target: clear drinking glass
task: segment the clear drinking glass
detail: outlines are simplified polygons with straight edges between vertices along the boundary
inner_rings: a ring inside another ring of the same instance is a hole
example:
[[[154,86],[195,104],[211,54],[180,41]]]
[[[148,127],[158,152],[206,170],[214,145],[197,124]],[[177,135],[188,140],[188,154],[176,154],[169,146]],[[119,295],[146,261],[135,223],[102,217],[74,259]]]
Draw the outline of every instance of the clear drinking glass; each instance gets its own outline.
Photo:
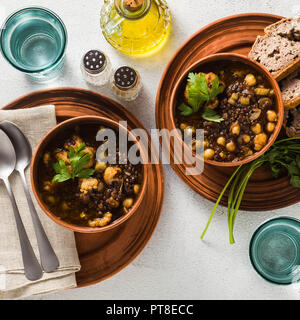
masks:
[[[46,81],[57,77],[63,67],[65,54],[67,43],[67,30],[62,20],[53,12],[46,8],[34,7],[28,7],[20,10],[10,15],[6,20],[1,30],[0,37],[0,45],[1,51],[6,60],[15,68],[25,73],[35,80]]]
[[[276,284],[288,284],[295,283],[300,281],[300,220],[290,217],[283,216],[271,219],[261,225],[255,232],[252,237],[249,250],[251,263],[257,272],[264,278]]]

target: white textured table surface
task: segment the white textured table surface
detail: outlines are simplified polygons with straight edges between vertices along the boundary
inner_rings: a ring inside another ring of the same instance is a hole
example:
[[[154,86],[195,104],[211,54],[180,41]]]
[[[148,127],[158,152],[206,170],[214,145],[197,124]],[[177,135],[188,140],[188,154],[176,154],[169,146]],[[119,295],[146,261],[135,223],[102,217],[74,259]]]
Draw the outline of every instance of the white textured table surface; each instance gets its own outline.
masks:
[[[205,242],[201,242],[199,238],[212,208],[212,203],[186,187],[169,166],[164,166],[166,185],[164,206],[158,226],[148,245],[133,263],[116,275],[101,283],[85,288],[65,291],[38,297],[35,299],[300,299],[300,288],[295,286],[276,286],[260,278],[252,268],[248,256],[249,241],[254,231],[263,221],[276,215],[300,216],[300,205],[295,205],[288,208],[271,212],[239,212],[235,230],[237,244],[232,246],[228,244],[226,213],[224,208],[219,208],[208,231]],[[32,91],[48,87],[67,86],[88,88],[80,75],[79,62],[84,51],[94,47],[102,48],[110,56],[114,66],[130,63],[140,70],[145,88],[141,96],[136,102],[126,105],[144,124],[148,128],[155,128],[155,99],[157,87],[164,68],[174,52],[186,38],[208,23],[225,16],[246,12],[264,12],[288,16],[300,13],[299,0],[168,0],[172,12],[173,26],[171,38],[163,50],[155,56],[147,59],[133,59],[120,54],[107,44],[101,33],[99,25],[99,15],[103,0],[66,0],[62,1],[44,0],[1,0],[1,6],[5,9],[7,14],[21,7],[32,5],[39,5],[50,8],[61,16],[67,27],[69,35],[69,43],[67,53],[67,63],[63,74],[56,82],[46,85],[34,84],[23,75],[12,68],[0,56],[0,105],[4,105],[16,98]],[[101,92],[113,97],[109,89]]]

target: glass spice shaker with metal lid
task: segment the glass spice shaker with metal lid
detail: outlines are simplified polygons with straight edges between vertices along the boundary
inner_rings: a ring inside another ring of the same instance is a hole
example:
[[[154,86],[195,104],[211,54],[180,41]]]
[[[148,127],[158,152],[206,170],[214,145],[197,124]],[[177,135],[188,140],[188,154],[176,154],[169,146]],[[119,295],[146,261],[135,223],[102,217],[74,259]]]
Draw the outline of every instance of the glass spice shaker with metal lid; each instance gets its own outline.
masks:
[[[141,78],[139,72],[133,68],[128,66],[122,66],[116,70],[112,78],[111,84],[113,92],[120,98],[126,101],[131,101],[135,100],[138,96],[142,88]]]
[[[112,73],[111,63],[108,57],[102,52],[98,50],[89,50],[83,57],[81,61],[81,71],[84,78],[88,83],[94,86],[103,86],[108,83]]]

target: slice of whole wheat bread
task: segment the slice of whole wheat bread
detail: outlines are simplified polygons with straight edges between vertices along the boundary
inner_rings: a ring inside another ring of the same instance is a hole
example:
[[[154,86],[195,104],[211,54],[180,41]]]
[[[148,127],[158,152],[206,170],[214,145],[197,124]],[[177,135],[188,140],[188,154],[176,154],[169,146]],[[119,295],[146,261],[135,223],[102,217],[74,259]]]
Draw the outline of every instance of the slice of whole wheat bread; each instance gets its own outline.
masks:
[[[283,101],[285,109],[291,109],[296,107],[300,105],[300,69],[299,69],[285,79],[280,82],[280,86],[282,94]]]
[[[300,106],[297,106],[299,107],[288,110],[285,111],[285,117],[284,126],[288,137],[300,137]]]
[[[300,17],[294,18],[284,19],[272,25],[268,26],[265,30],[265,35],[261,36],[258,36],[249,54],[249,57],[257,61],[263,65],[269,70],[276,80],[280,81],[295,71],[300,67]]]

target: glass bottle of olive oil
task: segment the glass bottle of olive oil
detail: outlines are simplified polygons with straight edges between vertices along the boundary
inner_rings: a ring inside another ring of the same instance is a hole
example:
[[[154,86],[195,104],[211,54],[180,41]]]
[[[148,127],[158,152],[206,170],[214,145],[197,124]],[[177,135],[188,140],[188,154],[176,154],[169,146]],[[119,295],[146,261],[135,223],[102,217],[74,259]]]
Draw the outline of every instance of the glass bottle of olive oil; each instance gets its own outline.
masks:
[[[122,52],[131,55],[144,55],[151,54],[159,50],[166,42],[170,32],[171,16],[167,3],[163,0],[104,0],[104,5],[101,12],[101,25],[102,31],[106,39],[113,47]]]

